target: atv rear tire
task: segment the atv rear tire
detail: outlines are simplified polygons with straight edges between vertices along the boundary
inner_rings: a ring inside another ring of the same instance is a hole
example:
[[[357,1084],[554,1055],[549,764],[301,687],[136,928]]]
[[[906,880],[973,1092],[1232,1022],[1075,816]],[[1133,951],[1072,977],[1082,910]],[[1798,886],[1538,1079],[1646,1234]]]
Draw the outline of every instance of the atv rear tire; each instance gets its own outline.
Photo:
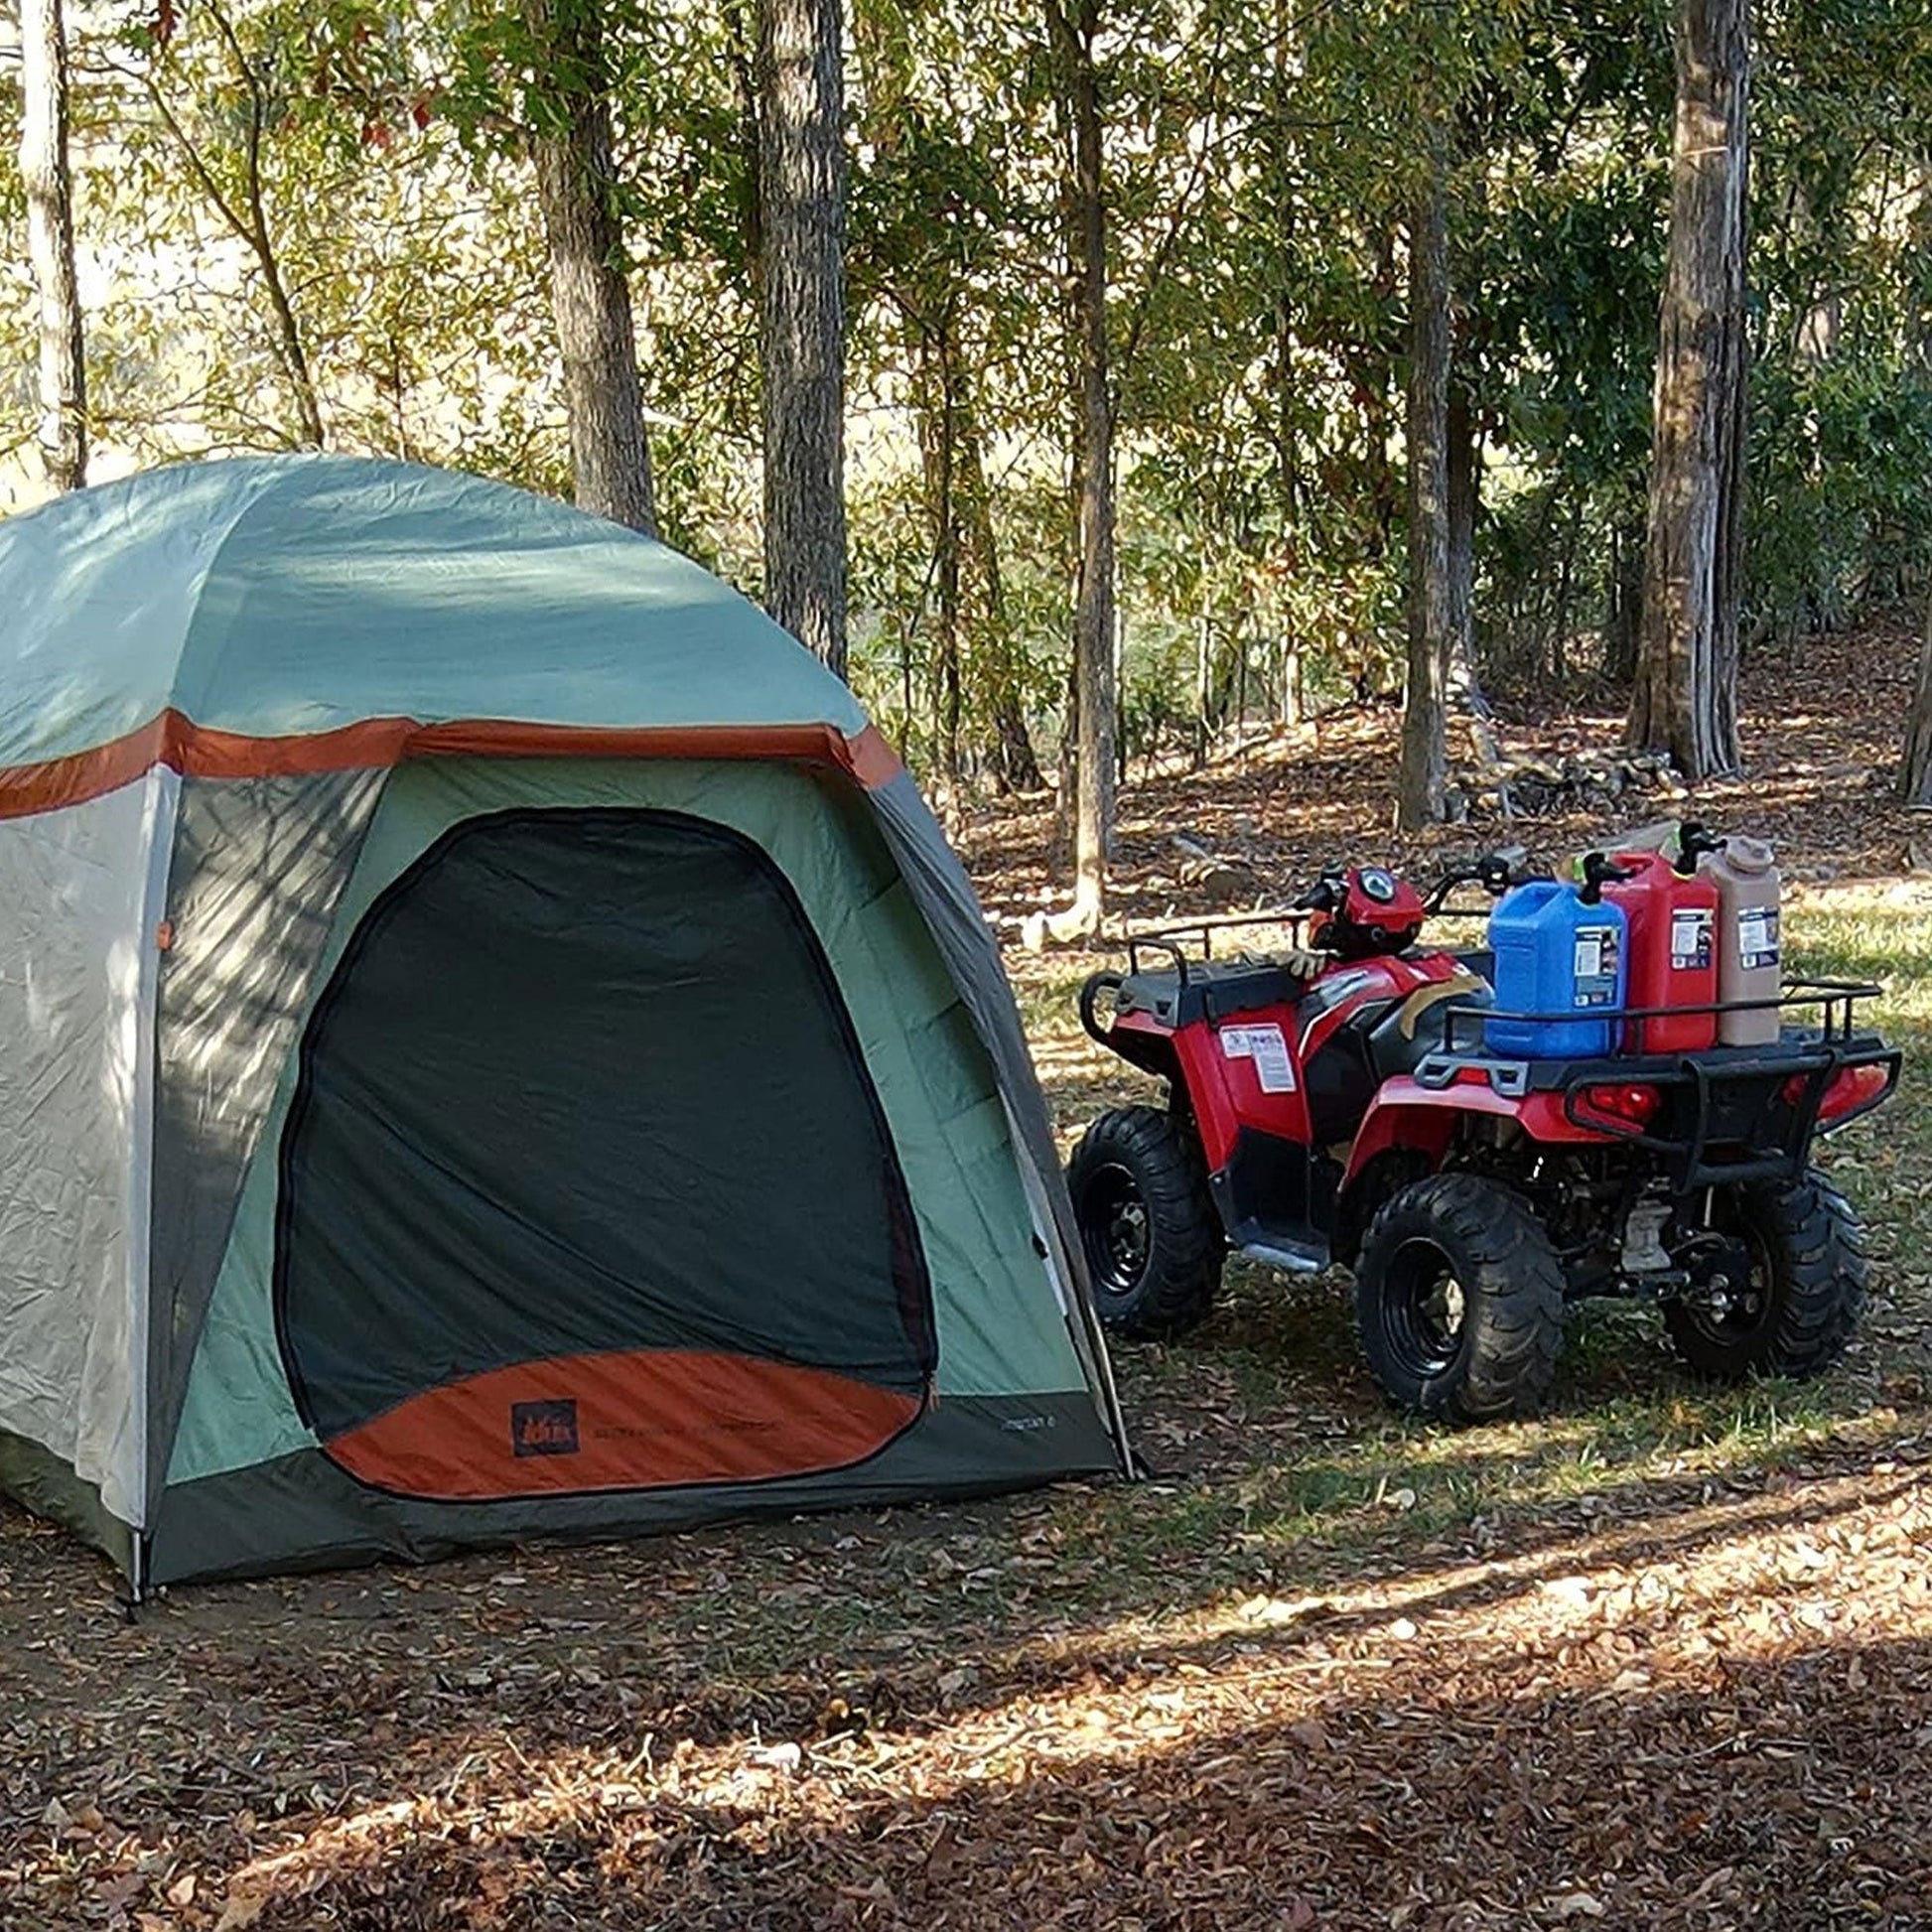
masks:
[[[1170,1338],[1196,1324],[1208,1312],[1220,1283],[1226,1246],[1195,1139],[1178,1121],[1150,1107],[1130,1107],[1109,1112],[1090,1125],[1068,1164],[1068,1184],[1092,1280],[1097,1314],[1110,1333],[1133,1340]]]
[[[1796,1185],[1748,1184],[1727,1194],[1728,1223],[1750,1258],[1750,1280],[1740,1305],[1720,1315],[1688,1299],[1664,1305],[1665,1327],[1683,1359],[1698,1375],[1731,1383],[1756,1375],[1815,1376],[1836,1363],[1853,1337],[1863,1311],[1867,1274],[1862,1226],[1848,1201],[1813,1169]]]
[[[1562,1344],[1564,1273],[1546,1232],[1522,1198],[1499,1183],[1453,1172],[1414,1181],[1389,1198],[1371,1221],[1356,1264],[1356,1308],[1360,1337],[1372,1374],[1393,1403],[1412,1413],[1457,1423],[1473,1423],[1535,1410],[1550,1388]]]

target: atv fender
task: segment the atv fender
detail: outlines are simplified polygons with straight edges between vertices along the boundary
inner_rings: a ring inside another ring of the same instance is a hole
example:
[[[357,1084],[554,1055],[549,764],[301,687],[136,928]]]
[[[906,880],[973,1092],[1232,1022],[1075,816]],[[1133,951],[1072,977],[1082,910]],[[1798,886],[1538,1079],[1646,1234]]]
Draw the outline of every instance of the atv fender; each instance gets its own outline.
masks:
[[[1099,972],[1088,977],[1078,996],[1079,1019],[1088,1036],[1146,1072],[1177,1084],[1181,1075],[1171,1031],[1145,1015],[1114,1011],[1103,1025],[1100,1002],[1104,996],[1110,1004],[1123,982],[1119,973]]]
[[[1513,1098],[1496,1091],[1478,1072],[1476,1079],[1462,1079],[1445,1087],[1428,1087],[1407,1076],[1390,1079],[1378,1091],[1351,1146],[1343,1184],[1344,1192],[1378,1156],[1395,1149],[1423,1154],[1432,1169],[1439,1166],[1451,1141],[1458,1120],[1474,1116],[1514,1120],[1534,1142],[1571,1145],[1599,1142],[1604,1137],[1568,1119],[1560,1094],[1536,1091]]]

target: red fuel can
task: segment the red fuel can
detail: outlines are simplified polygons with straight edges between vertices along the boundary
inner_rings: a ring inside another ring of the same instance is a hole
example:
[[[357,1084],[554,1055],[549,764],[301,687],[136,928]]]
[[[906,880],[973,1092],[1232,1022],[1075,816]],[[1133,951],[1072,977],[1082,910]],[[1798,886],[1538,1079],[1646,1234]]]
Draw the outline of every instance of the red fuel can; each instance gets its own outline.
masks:
[[[1627,1002],[1630,1009],[1715,1006],[1719,998],[1718,914],[1719,895],[1714,883],[1700,875],[1681,875],[1661,853],[1636,851],[1616,853],[1614,863],[1630,877],[1604,885],[1604,897],[1622,907],[1629,922],[1629,968]],[[1648,1052],[1697,1051],[1717,1044],[1718,1018],[1709,1011],[1678,1013],[1628,1025],[1626,1042],[1634,1050]]]

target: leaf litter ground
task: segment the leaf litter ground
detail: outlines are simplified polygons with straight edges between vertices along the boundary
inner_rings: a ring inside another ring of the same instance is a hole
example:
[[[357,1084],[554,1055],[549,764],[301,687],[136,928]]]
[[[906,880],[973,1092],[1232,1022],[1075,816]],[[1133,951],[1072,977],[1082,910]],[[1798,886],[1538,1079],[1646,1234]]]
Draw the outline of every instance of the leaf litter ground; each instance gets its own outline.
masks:
[[[436,1566],[180,1590],[126,1621],[105,1569],[62,1534],[0,1505],[0,1926],[16,1929],[914,1926],[1248,1927],[1932,1926],[1932,894],[1912,869],[1919,826],[1877,788],[1902,707],[1903,645],[1869,638],[1761,668],[1749,691],[1751,778],[1692,801],[1628,798],[1622,823],[1695,806],[1777,834],[1800,882],[1790,927],[1799,965],[1887,977],[1885,1023],[1911,1050],[1913,1086],[1834,1156],[1872,1223],[1876,1291],[1863,1341],[1823,1383],[1714,1394],[1680,1376],[1640,1311],[1584,1311],[1547,1418],[1447,1437],[1389,1419],[1358,1369],[1339,1288],[1232,1270],[1227,1306],[1186,1345],[1121,1354],[1123,1389],[1154,1477],[966,1506],[824,1518],[612,1547],[483,1554]],[[1238,859],[1265,904],[1326,860],[1382,853],[1394,719],[1367,712],[1263,747],[1239,767],[1147,780],[1127,798],[1125,884],[1134,916],[1221,909],[1174,877],[1173,830]],[[1014,953],[1015,973],[1064,1133],[1135,1086],[1078,1035],[1069,999],[1092,956]],[[992,909],[1010,923],[1047,901],[1047,815],[1014,810],[960,829]],[[1550,858],[1609,829],[1581,818],[1460,828],[1396,855],[1414,862],[1510,838]],[[1615,721],[1588,713],[1503,725],[1512,752],[1612,742]]]

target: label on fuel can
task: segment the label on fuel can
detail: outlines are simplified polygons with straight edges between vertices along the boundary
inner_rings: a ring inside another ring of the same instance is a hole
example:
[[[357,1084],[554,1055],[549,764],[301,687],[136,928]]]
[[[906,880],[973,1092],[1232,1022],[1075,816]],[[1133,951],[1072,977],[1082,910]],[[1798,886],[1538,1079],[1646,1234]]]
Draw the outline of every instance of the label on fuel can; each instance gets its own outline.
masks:
[[[1581,1009],[1615,1006],[1620,953],[1620,931],[1614,925],[1577,927],[1574,936],[1574,1006]]]
[[[1673,911],[1671,927],[1671,965],[1673,970],[1709,971],[1713,961],[1714,935],[1714,913],[1708,908],[1681,908]]]
[[[1739,914],[1738,927],[1739,963],[1744,971],[1778,965],[1780,957],[1780,913],[1777,907],[1744,908]]]

